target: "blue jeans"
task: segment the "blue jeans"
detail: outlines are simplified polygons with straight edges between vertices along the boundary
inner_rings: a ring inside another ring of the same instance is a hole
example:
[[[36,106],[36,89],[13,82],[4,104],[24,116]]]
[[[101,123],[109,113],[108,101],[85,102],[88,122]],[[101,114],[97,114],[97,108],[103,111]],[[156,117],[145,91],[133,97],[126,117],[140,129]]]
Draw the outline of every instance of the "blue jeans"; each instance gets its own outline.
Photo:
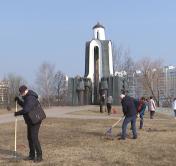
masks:
[[[131,117],[125,117],[125,118],[122,125],[122,134],[121,138],[124,139],[126,138],[126,131],[128,123],[132,122],[131,123],[131,126],[133,134],[133,138],[137,138],[136,123],[136,115],[135,115]]]
[[[143,127],[143,116],[145,115],[140,115],[140,129],[144,128]]]

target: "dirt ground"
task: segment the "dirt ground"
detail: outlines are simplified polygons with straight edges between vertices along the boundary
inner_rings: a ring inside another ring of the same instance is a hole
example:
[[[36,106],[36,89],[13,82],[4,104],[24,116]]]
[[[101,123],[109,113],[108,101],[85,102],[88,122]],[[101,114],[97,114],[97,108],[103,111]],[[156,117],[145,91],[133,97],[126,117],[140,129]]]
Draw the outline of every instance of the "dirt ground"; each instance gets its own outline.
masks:
[[[0,129],[0,166],[12,166],[16,165],[21,166],[25,165],[26,166],[34,165],[53,166],[150,166],[174,166],[176,162],[176,120],[163,114],[156,114],[155,119],[150,120],[147,112],[144,121],[144,129],[138,131],[138,139],[133,141],[131,132],[128,128],[128,137],[125,141],[121,140],[118,140],[121,129],[121,122],[117,127],[113,129],[113,139],[105,137],[104,133],[116,120],[112,119],[106,120],[91,120],[48,118],[43,123],[40,132],[40,138],[43,151],[43,155],[44,161],[38,164],[35,164],[31,161],[25,161],[21,159],[28,155],[28,146],[26,138],[26,127],[23,121],[18,122],[17,145],[17,151],[19,160],[14,160],[13,156],[14,146],[14,123],[1,124]],[[139,120],[137,120],[137,127],[139,127]]]
[[[0,115],[7,114],[14,112],[15,112],[15,109],[13,107],[10,111],[4,108],[0,108]]]

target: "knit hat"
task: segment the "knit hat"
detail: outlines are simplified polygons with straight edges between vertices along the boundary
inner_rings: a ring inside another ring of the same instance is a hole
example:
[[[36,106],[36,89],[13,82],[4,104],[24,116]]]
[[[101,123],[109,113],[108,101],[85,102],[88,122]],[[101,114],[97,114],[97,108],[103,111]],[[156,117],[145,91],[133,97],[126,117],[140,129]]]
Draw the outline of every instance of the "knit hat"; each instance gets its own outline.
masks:
[[[27,86],[23,85],[21,86],[20,86],[19,90],[20,94],[22,94],[27,90]]]
[[[126,96],[123,94],[121,94],[120,97],[122,99]]]

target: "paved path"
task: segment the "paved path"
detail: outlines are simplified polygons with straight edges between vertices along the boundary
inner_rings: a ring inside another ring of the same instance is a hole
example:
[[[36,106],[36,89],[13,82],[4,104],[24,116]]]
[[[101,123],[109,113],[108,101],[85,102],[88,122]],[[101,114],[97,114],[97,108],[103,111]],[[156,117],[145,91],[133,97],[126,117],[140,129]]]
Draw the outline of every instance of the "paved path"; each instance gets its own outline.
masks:
[[[98,115],[77,115],[69,114],[77,111],[92,110],[97,108],[98,110],[99,108],[98,106],[90,105],[88,106],[70,106],[54,107],[47,109],[45,109],[46,114],[48,118],[63,118],[80,119],[113,119],[117,120],[122,117],[120,116],[115,114],[110,116],[104,115],[106,114]],[[9,114],[0,115],[0,124],[12,122],[16,121],[15,120],[15,116],[14,118],[13,113],[7,113]],[[23,119],[22,117],[18,117],[18,120],[22,120]],[[165,119],[154,119],[157,120],[167,120]],[[158,112],[160,112],[159,110]]]
[[[58,107],[54,107],[47,109],[45,109],[46,116],[49,118],[63,118],[80,119],[117,119],[117,115],[113,116],[107,116],[103,114],[101,115],[95,116],[97,115],[77,115],[69,114],[78,111],[88,110],[97,108],[99,106],[88,105],[90,106],[66,106]],[[15,116],[14,118],[13,113],[7,113],[9,114],[0,115],[0,124],[11,122],[14,122],[15,120]],[[22,117],[18,117],[18,120],[22,120],[23,119]]]

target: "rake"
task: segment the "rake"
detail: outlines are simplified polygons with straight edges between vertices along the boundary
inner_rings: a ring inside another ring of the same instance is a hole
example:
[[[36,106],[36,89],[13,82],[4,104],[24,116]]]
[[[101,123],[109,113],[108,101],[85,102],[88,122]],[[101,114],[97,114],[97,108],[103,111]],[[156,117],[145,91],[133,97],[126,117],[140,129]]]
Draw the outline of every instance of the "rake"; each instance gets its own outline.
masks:
[[[108,136],[112,136],[112,129],[123,119],[124,119],[125,116],[122,117],[117,121],[108,129],[106,130],[105,135]]]

